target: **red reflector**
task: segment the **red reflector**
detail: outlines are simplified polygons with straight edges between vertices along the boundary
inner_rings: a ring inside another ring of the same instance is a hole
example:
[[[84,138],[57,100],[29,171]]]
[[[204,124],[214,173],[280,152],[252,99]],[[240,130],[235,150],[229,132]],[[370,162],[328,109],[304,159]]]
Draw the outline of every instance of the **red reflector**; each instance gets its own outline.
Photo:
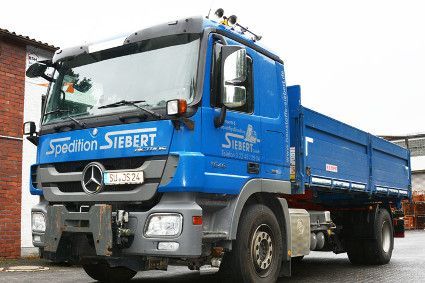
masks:
[[[193,225],[202,225],[203,222],[202,217],[203,216],[193,216],[192,219]]]

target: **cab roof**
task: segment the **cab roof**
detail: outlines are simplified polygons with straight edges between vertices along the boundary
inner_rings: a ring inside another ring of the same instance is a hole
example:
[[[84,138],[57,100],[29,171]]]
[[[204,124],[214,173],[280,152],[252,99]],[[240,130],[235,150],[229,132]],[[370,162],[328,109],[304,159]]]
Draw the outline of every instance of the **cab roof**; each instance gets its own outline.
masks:
[[[207,30],[218,33],[240,42],[269,57],[281,63],[283,62],[278,56],[261,45],[230,27],[205,18],[201,16],[189,17],[157,25],[140,30],[131,34],[126,37],[122,44],[123,45],[159,37],[177,34],[192,33],[198,33],[200,34]],[[89,48],[90,44],[63,49],[60,49],[55,52],[53,59],[53,63],[71,57],[77,56],[81,54],[90,53]]]

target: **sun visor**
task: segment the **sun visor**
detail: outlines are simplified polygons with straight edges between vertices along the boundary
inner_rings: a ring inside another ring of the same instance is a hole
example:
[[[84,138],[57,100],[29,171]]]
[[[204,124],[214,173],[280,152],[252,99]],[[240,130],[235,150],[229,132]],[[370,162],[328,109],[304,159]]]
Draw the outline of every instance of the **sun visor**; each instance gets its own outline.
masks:
[[[158,25],[141,30],[132,34],[126,38],[124,44],[128,44],[141,41],[159,37],[171,35],[189,33],[187,34],[196,33],[201,33],[203,29],[203,19],[200,15],[199,17],[195,17],[185,18],[179,20],[173,21],[163,24]]]

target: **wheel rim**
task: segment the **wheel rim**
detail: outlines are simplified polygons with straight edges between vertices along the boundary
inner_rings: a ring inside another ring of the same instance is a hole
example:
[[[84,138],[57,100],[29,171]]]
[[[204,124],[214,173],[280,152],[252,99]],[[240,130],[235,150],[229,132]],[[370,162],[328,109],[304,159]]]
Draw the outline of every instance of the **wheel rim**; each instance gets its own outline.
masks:
[[[385,253],[388,253],[390,249],[391,245],[391,229],[389,224],[386,220],[382,225],[382,234],[381,238],[382,240],[382,248]]]
[[[271,264],[273,259],[273,255],[274,239],[271,229],[268,225],[262,224],[257,228],[253,234],[251,244],[251,251],[253,264],[258,275],[264,278],[269,273]]]

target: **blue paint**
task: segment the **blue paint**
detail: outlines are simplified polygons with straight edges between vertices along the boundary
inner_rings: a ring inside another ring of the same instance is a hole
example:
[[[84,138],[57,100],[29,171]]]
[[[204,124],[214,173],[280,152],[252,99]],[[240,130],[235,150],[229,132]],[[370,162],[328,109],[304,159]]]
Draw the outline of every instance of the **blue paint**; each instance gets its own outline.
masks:
[[[142,123],[126,124],[65,132],[45,135],[41,136],[38,148],[38,161],[40,164],[81,160],[89,160],[110,158],[143,156],[164,155],[168,154],[173,131],[173,127],[170,121],[157,121]]]
[[[215,28],[235,37],[259,46],[257,50],[244,46],[253,63],[253,79],[254,105],[252,113],[244,113],[228,109],[224,127],[215,128],[213,121],[221,110],[210,105],[212,60],[214,40],[211,35],[207,38],[208,42],[205,54],[199,54],[205,58],[205,67],[202,98],[192,119],[195,125],[194,131],[184,126],[176,130],[169,120],[124,124],[44,135],[40,137],[37,164],[89,160],[97,160],[138,156],[178,155],[179,162],[174,176],[170,182],[159,187],[159,192],[196,192],[237,195],[249,179],[261,178],[290,181],[290,148],[294,149],[295,173],[292,183],[292,194],[303,194],[307,188],[322,187],[336,191],[320,199],[325,202],[344,201],[352,193],[361,194],[357,201],[366,202],[372,194],[380,198],[394,198],[399,199],[410,196],[410,164],[408,151],[395,145],[302,106],[299,86],[286,87],[284,65],[256,51],[265,48],[224,26],[205,19],[204,29]],[[248,163],[258,163],[259,173],[248,173]],[[33,187],[31,182],[30,193],[40,195],[41,191]],[[243,45],[227,37],[228,45]]]
[[[300,106],[300,87],[289,87],[290,110],[292,121],[291,130],[298,131],[291,139],[291,144],[302,157],[296,160],[303,166],[297,166],[298,181],[311,186],[326,187],[334,189],[349,190],[371,194],[384,195],[395,197],[406,197],[411,195],[410,180],[410,158],[408,150],[365,132],[304,107]],[[307,176],[307,166],[310,170],[311,176]]]
[[[33,172],[34,174],[36,167],[39,165],[37,164],[32,164],[30,168],[30,178],[29,182],[30,192],[32,195],[39,195],[39,196],[43,195],[43,191],[42,190],[37,188],[33,186],[33,182],[35,182],[35,180],[33,180]]]

